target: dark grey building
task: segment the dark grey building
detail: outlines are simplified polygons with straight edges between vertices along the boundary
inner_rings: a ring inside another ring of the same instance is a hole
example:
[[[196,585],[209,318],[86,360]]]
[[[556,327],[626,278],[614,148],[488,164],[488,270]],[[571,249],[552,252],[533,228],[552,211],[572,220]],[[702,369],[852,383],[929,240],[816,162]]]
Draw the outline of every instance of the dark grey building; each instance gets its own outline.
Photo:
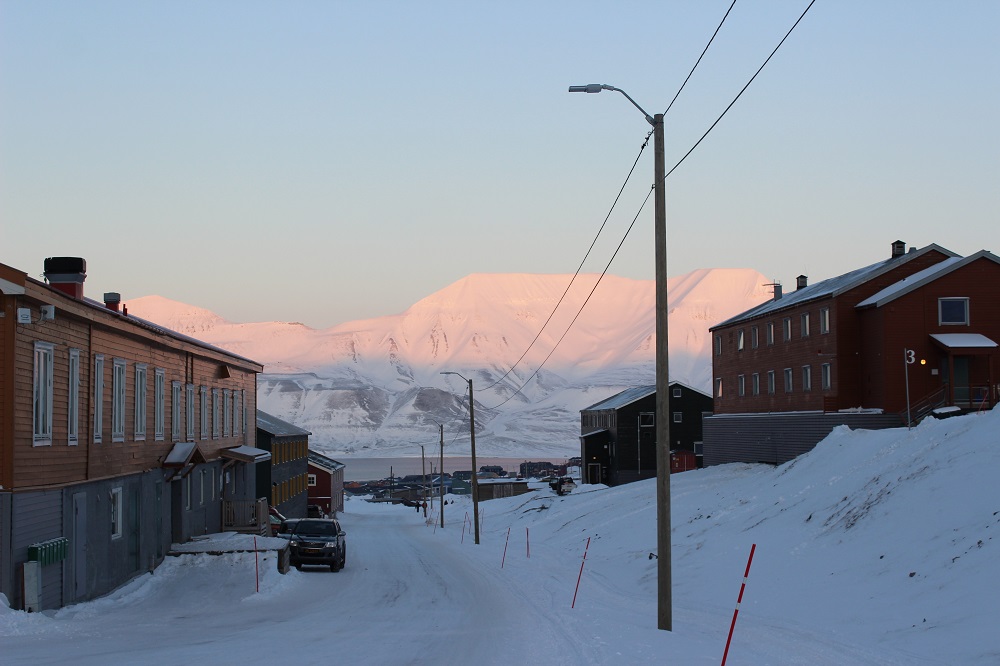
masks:
[[[303,518],[307,516],[308,496],[308,464],[309,458],[308,439],[311,432],[257,409],[257,446],[271,453],[271,464],[257,466],[257,496],[269,498],[271,505],[287,518]]]

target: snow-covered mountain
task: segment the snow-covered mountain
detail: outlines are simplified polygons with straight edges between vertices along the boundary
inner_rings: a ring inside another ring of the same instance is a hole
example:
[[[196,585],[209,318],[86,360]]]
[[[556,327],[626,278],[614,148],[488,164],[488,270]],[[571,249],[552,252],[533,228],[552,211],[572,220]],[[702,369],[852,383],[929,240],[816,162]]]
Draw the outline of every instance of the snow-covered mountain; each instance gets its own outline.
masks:
[[[467,450],[467,381],[441,372],[457,372],[474,381],[478,454],[491,456],[574,455],[578,450],[579,410],[628,387],[654,382],[654,282],[585,274],[570,284],[572,275],[473,274],[421,300],[401,314],[347,323],[323,331],[290,322],[232,323],[207,310],[152,295],[128,301],[128,312],[263,363],[266,371],[259,377],[259,408],[312,431],[312,446],[339,456],[387,456],[412,454],[415,444],[437,442],[437,424],[446,425],[446,443],[456,439],[456,452]],[[669,280],[670,377],[708,392],[711,380],[711,347],[708,327],[770,298],[766,277],[750,269],[702,269]]]

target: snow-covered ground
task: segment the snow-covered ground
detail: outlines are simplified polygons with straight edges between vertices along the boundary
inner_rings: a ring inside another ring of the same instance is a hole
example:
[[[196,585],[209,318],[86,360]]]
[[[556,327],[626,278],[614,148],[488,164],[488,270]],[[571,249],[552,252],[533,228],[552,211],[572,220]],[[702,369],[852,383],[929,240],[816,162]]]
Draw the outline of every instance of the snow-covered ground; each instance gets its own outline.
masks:
[[[273,553],[261,555],[260,592],[256,591],[254,553],[174,557],[106,598],[53,612],[29,614],[0,607],[0,662],[7,664],[268,664],[273,663],[444,664],[720,664],[751,546],[756,548],[729,654],[729,664],[995,664],[1000,662],[1000,611],[994,597],[1000,586],[1000,537],[1000,493],[995,478],[1000,465],[1000,409],[990,413],[926,422],[913,430],[855,431],[838,429],[814,451],[780,467],[729,465],[672,476],[673,568],[673,632],[656,630],[655,481],[614,488],[584,485],[566,497],[554,497],[544,485],[529,495],[481,503],[482,543],[476,547],[462,525],[471,508],[465,497],[445,507],[446,527],[429,526],[415,510],[350,500],[341,519],[348,533],[348,566],[339,574],[320,569],[276,573]],[[575,608],[570,608],[588,537],[590,541]]]

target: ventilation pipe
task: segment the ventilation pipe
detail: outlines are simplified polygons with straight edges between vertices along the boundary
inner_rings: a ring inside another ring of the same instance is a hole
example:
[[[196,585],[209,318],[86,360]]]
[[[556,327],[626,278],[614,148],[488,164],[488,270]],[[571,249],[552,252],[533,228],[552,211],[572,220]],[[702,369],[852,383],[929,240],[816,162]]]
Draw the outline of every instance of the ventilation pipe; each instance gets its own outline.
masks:
[[[796,289],[802,289],[808,286],[808,280],[807,276],[803,275],[799,275],[796,279]]]
[[[895,259],[901,257],[905,254],[906,250],[906,243],[900,240],[898,240],[892,243],[892,258]]]
[[[78,300],[83,298],[83,284],[86,278],[86,262],[83,258],[75,257],[49,257],[44,260],[44,277],[52,287]]]
[[[105,307],[115,312],[119,312],[121,300],[120,293],[114,292],[106,292],[104,295],[104,299]]]

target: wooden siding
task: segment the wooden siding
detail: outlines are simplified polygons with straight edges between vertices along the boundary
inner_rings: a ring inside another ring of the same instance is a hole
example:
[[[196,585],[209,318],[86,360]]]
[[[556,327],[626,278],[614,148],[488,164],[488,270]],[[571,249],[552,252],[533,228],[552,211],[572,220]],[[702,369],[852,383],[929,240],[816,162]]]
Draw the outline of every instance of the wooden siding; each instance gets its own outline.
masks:
[[[16,318],[16,298],[0,294],[0,488],[11,488],[13,484],[14,399],[14,350]]]
[[[62,491],[55,490],[43,492],[13,495],[12,528],[13,533],[11,553],[14,562],[21,563],[27,560],[27,550],[30,545],[53,538],[63,536],[62,530],[63,514]],[[62,607],[63,573],[65,560],[42,568],[42,608],[47,610]],[[18,568],[13,572],[15,579],[14,587],[19,599],[23,602],[23,591],[18,580],[20,573]]]

